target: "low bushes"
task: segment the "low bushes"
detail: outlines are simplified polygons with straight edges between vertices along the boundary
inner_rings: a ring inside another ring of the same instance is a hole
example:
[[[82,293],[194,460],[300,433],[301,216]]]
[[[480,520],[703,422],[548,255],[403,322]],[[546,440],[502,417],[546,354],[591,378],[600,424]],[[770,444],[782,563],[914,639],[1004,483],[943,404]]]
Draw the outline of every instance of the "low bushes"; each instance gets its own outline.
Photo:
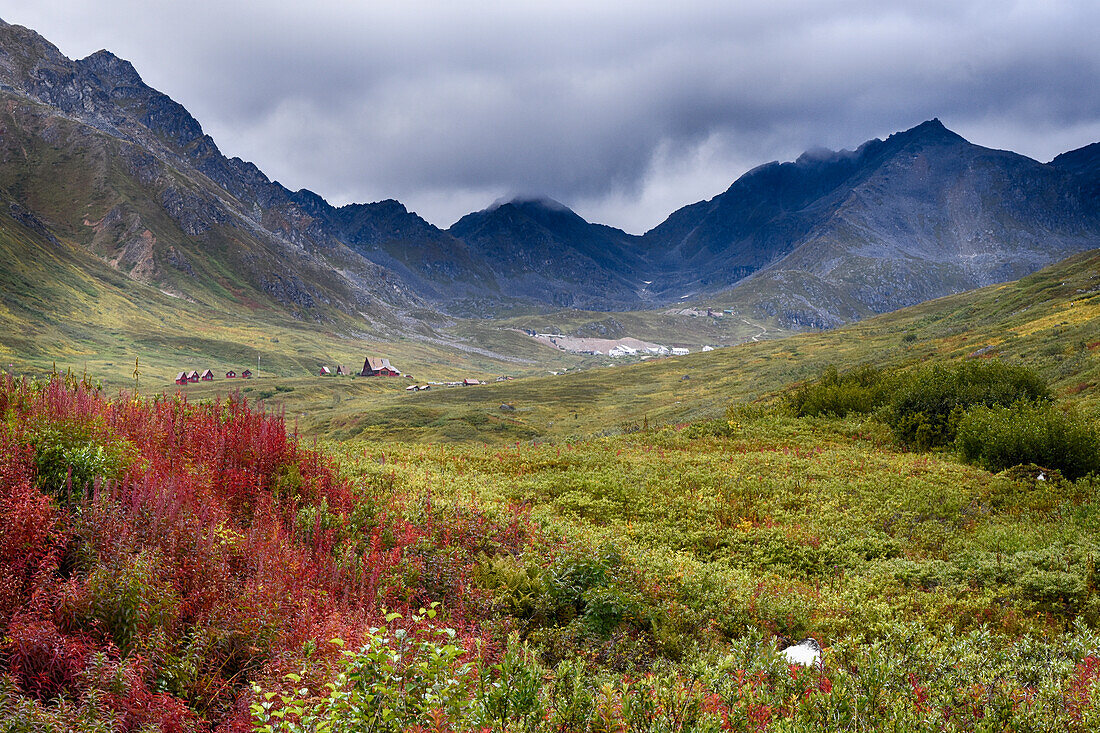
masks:
[[[962,459],[996,472],[1018,465],[1031,463],[1061,471],[1068,478],[1075,479],[1092,472],[1100,471],[1100,439],[1096,427],[1074,410],[1044,402],[1021,402],[1009,406],[977,407],[967,412],[958,422],[956,444]]]
[[[490,733],[593,733],[619,730],[639,733],[873,730],[934,731],[1007,730],[1050,731],[1093,730],[1098,720],[1095,700],[1100,671],[1097,635],[1080,627],[1054,640],[1022,639],[1009,643],[984,629],[938,637],[919,624],[897,624],[876,643],[845,641],[826,649],[821,670],[788,665],[777,653],[775,644],[757,632],[735,642],[726,653],[707,655],[683,665],[660,664],[651,673],[634,677],[595,671],[578,657],[547,669],[512,638],[500,663],[492,663],[455,643],[450,634],[413,627],[374,630],[364,646],[345,652],[334,681],[328,688],[313,689],[303,681],[308,673],[286,675],[282,690],[259,691],[252,707],[254,733],[303,733],[307,731],[442,731]]]
[[[891,379],[883,372],[867,364],[850,372],[840,374],[835,366],[829,365],[816,382],[801,387],[788,398],[789,404],[795,415],[800,417],[815,416],[843,417],[851,413],[871,413],[880,407],[888,397]]]
[[[797,416],[824,416],[841,417],[853,413],[874,413],[890,427],[897,441],[912,449],[923,450],[954,445],[964,460],[996,472],[1026,462],[1060,470],[1072,479],[1100,469],[1100,439],[1094,426],[1074,411],[1054,406],[1045,380],[1030,368],[995,361],[972,360],[948,364],[937,364],[903,372],[886,372],[867,366],[841,375],[830,365],[816,382],[801,387],[788,397],[788,403]]]
[[[947,445],[954,441],[958,424],[968,409],[976,407],[1008,406],[1021,401],[1050,400],[1050,392],[1043,378],[1030,368],[1006,364],[998,361],[969,360],[950,364],[939,364],[898,375],[883,416],[900,442],[918,450]]]
[[[110,398],[84,382],[58,377],[48,382],[18,381],[0,372],[0,730],[8,730],[8,709],[20,709],[15,730],[211,731],[247,725],[250,682],[269,680],[335,635],[357,640],[380,619],[382,604],[398,609],[440,599],[467,644],[482,636],[481,599],[486,593],[473,586],[471,567],[478,552],[520,553],[529,543],[526,515],[506,507],[491,515],[455,504],[435,509],[428,500],[398,495],[389,484],[352,486],[323,455],[301,447],[280,416],[258,412],[238,398],[195,405],[178,398]]]

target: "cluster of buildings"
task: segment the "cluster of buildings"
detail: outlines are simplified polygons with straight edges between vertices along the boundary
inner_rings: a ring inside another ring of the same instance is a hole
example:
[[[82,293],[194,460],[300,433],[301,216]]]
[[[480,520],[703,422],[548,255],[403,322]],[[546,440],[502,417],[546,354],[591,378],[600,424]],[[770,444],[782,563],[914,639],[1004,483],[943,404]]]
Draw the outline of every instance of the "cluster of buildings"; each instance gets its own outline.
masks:
[[[194,370],[190,371],[183,371],[178,374],[175,380],[176,385],[185,385],[191,383],[196,383],[202,381],[213,381],[215,377],[214,373],[209,368],[200,373]],[[227,371],[225,375],[226,379],[242,378],[247,379],[252,377],[252,370],[246,369],[239,374],[233,370]]]
[[[668,347],[661,345],[650,346],[643,348],[636,348],[623,344],[610,348],[606,355],[612,358],[637,355],[650,356],[665,356],[669,355],[678,356],[686,355],[690,353],[689,348],[679,347]],[[597,351],[596,354],[601,353]]]
[[[404,375],[392,365],[387,358],[371,357],[366,357],[360,376],[405,376],[411,379],[411,375]],[[215,376],[211,369],[207,369],[201,372],[197,371],[180,371],[175,380],[176,385],[183,385],[205,381],[213,381]],[[352,373],[343,365],[337,365],[334,369],[324,364],[318,371],[318,376],[346,376]],[[252,377],[253,371],[246,369],[238,374],[235,370],[230,370],[225,373],[225,379],[243,378],[247,379]]]
[[[362,377],[380,376],[403,377],[413,379],[412,375],[401,373],[387,358],[369,356],[365,358],[362,371],[357,375]],[[211,369],[207,369],[202,372],[194,371],[183,371],[178,374],[175,381],[179,385],[185,385],[194,382],[213,381],[215,376]],[[436,382],[405,387],[407,391],[429,390],[433,386],[451,387],[480,385],[485,383],[478,379],[466,378],[461,381],[451,382]],[[319,368],[318,376],[347,376],[353,373],[343,365],[338,365],[334,368],[324,365]],[[248,379],[253,376],[252,370],[246,369],[239,373],[233,370],[226,371],[225,379],[243,378]],[[512,376],[500,376],[497,381],[511,380]]]
[[[358,376],[405,376],[411,378],[411,375],[404,375],[391,364],[387,358],[373,357],[366,357],[363,368]],[[351,373],[344,365],[338,365],[332,370],[326,365],[322,365],[318,371],[318,376],[345,376]]]

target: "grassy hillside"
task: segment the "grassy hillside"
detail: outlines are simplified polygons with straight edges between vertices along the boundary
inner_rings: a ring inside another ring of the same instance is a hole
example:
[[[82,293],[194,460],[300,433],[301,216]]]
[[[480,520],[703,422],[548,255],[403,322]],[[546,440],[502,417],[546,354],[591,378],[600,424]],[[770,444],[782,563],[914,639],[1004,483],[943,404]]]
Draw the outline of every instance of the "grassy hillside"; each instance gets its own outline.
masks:
[[[0,213],[0,255],[7,264],[0,271],[0,366],[21,373],[44,374],[54,369],[88,374],[115,388],[133,386],[134,359],[139,359],[141,391],[169,389],[178,370],[212,368],[220,377],[228,370],[258,369],[259,378],[315,375],[321,365],[343,364],[358,371],[366,354],[386,355],[401,369],[423,379],[491,378],[503,374],[527,374],[579,364],[583,360],[539,345],[518,332],[477,323],[459,333],[411,320],[401,321],[399,334],[393,321],[375,322],[336,314],[327,322],[296,320],[280,308],[244,305],[230,298],[201,303],[172,295],[133,279],[68,240],[54,239],[34,227],[35,220],[20,221],[6,212]]]
[[[44,324],[17,349],[55,341],[113,356],[140,347],[167,363],[259,348],[282,372],[245,382],[160,387],[183,398],[117,399],[70,378],[45,384],[0,378],[0,724],[20,730],[283,730],[321,728],[484,731],[867,730],[889,720],[899,731],[1086,730],[1095,723],[1100,689],[1100,597],[1096,464],[1100,464],[1095,391],[1100,365],[1100,252],[1075,258],[1027,279],[924,305],[830,333],[804,334],[683,357],[545,376],[407,393],[408,379],[311,377],[310,347],[336,359],[372,342],[297,324],[222,313],[161,294],[141,300],[147,289],[89,258],[80,269],[61,242],[5,273],[5,322]],[[882,413],[800,418],[780,396],[829,365],[879,364],[897,387],[935,383],[913,378],[912,367],[949,363],[980,366],[993,359],[1040,372],[1042,401],[1009,413],[1038,416],[1041,424],[1009,424],[1003,405],[966,412],[969,446],[917,451]],[[400,367],[423,362],[417,382],[454,379],[456,371],[516,366],[426,336],[381,344]],[[541,348],[519,332],[470,321],[469,341],[524,355]],[[822,669],[791,667],[777,651],[807,635],[824,646]],[[1068,480],[1047,460],[1072,443],[1087,452]],[[53,300],[27,297],[23,288],[38,275],[62,282]],[[33,233],[13,221],[0,240],[33,246]],[[286,416],[259,415],[226,394],[231,389]],[[1010,468],[995,473],[981,468],[995,442]],[[296,445],[293,429],[326,439],[315,454]],[[372,702],[357,696],[354,679],[371,684]],[[125,325],[100,328],[104,312]],[[377,717],[380,697],[393,717]]]
[[[728,314],[719,319],[667,311],[606,314],[574,311],[502,321],[367,321],[335,314],[330,322],[296,321],[278,308],[245,306],[231,297],[201,304],[170,296],[130,278],[66,240],[52,240],[30,220],[0,214],[0,252],[11,265],[0,275],[4,301],[0,313],[0,361],[20,372],[43,373],[53,368],[91,374],[116,387],[131,386],[134,358],[140,361],[142,391],[174,390],[171,380],[180,369],[257,369],[261,379],[245,386],[220,381],[186,390],[196,399],[228,394],[235,386],[286,410],[308,434],[388,440],[475,440],[499,443],[533,439],[560,440],[719,416],[729,401],[756,401],[794,382],[813,377],[827,364],[915,364],[930,358],[957,358],[975,354],[1036,364],[1063,393],[1091,403],[1097,382],[1099,255],[1088,252],[1016,282],[936,300],[830,332],[798,334],[773,340],[782,331]],[[610,337],[629,335],[668,344],[747,343],[710,352],[633,364],[566,353],[537,344],[522,333],[523,328]],[[420,382],[515,376],[524,378],[475,388],[408,393],[398,383],[312,377],[321,365],[342,363],[356,371],[368,353],[385,355]]]
[[[298,446],[277,417],[257,415],[238,401],[191,405],[179,399],[113,399],[74,381],[33,384],[3,378],[0,392],[0,724],[15,730],[308,730],[591,731],[807,731],[892,729],[909,731],[1088,730],[1096,720],[1100,686],[1100,588],[1096,573],[1100,519],[1095,476],[1072,481],[1030,465],[995,474],[959,462],[952,452],[911,453],[875,417],[797,418],[768,408],[736,412],[730,419],[555,445],[455,446],[343,441],[324,443],[320,455]],[[821,668],[791,666],[777,651],[808,634],[824,646]]]
[[[827,364],[848,368],[864,363],[888,366],[911,366],[933,359],[994,358],[1034,365],[1059,393],[1094,406],[1100,381],[1100,251],[1076,256],[1024,279],[932,301],[833,331],[807,333],[627,366],[590,358],[581,363],[599,366],[555,376],[535,376],[477,387],[441,389],[407,395],[403,390],[341,389],[339,400],[328,400],[312,389],[282,395],[277,400],[290,414],[301,415],[301,427],[309,433],[343,439],[357,437],[388,441],[477,440],[496,444],[531,439],[559,441],[634,430],[647,425],[671,425],[720,416],[730,402],[747,403],[768,398],[792,384],[816,377]]]

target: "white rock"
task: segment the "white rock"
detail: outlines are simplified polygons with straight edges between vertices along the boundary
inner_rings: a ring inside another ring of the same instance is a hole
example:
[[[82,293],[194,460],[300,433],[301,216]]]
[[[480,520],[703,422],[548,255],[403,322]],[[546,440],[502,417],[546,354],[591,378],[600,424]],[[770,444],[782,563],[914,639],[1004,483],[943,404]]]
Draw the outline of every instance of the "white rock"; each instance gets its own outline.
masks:
[[[815,639],[811,638],[807,638],[802,640],[799,644],[788,647],[779,653],[786,659],[789,664],[794,664],[807,667],[812,666],[822,668],[822,656],[821,647]]]

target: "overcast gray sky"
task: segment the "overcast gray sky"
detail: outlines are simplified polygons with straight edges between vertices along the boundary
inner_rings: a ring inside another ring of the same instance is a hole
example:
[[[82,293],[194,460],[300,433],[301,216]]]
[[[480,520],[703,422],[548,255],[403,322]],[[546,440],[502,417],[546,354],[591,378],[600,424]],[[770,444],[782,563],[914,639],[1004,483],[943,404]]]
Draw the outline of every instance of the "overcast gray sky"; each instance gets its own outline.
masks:
[[[74,59],[104,48],[133,62],[145,81],[185,105],[228,156],[242,156],[291,189],[310,188],[336,204],[396,198],[441,228],[505,195],[547,195],[590,219],[641,234],[676,208],[724,191],[736,177],[763,161],[792,159],[809,147],[850,148],[933,117],[977,144],[1013,150],[1044,161],[1063,151],[1100,140],[1100,3],[1093,0],[924,0],[909,2],[886,0],[682,0],[678,2],[331,0],[305,2],[206,0],[0,0],[0,18],[35,29]]]

